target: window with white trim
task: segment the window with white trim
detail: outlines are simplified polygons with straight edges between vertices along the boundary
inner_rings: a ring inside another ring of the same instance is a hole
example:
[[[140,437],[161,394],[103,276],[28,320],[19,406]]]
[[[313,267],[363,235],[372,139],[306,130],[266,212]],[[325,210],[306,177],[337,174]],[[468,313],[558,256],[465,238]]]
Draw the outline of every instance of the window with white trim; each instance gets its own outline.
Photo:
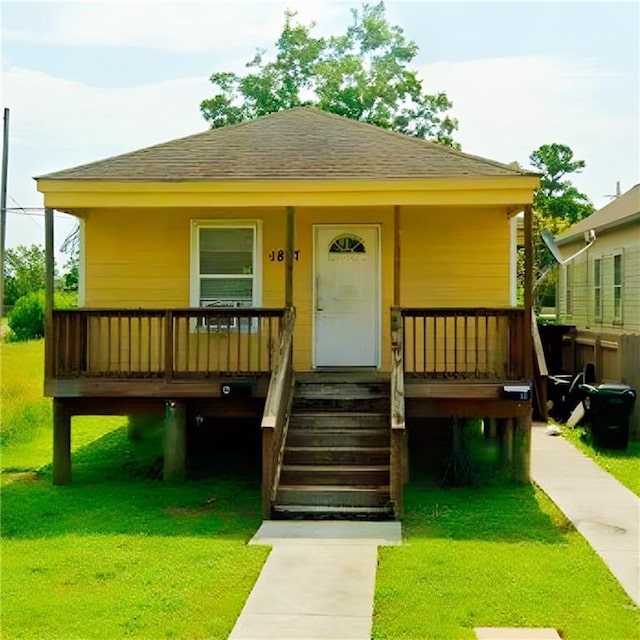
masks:
[[[613,257],[613,289],[614,311],[614,323],[622,323],[622,297],[623,281],[622,258],[622,254],[615,254]]]
[[[603,312],[602,283],[602,258],[598,258],[594,260],[594,318],[601,321]]]
[[[258,254],[259,238],[259,226],[257,222],[247,221],[194,221],[192,233],[191,302],[193,306],[222,309],[255,307],[260,304],[259,297],[260,293]],[[217,324],[213,320],[205,324],[212,326]]]

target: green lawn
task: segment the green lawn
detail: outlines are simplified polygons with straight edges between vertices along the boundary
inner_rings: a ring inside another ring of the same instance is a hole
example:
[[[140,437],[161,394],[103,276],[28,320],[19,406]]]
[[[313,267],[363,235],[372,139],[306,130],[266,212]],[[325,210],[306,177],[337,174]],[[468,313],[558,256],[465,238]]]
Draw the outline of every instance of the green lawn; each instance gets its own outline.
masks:
[[[145,479],[141,471],[149,465],[138,464],[124,428],[120,428],[74,454],[74,485],[53,488],[48,471],[14,481],[2,487],[2,635],[3,639],[142,638],[226,638],[231,629],[261,569],[269,550],[245,545],[260,523],[260,496],[257,476],[239,474],[237,478],[190,482],[180,486],[164,486],[160,481]]]
[[[413,482],[406,491],[405,546],[381,549],[375,601],[374,639],[404,640],[474,639],[473,627],[514,626],[552,627],[558,629],[565,640],[592,640],[596,639],[637,640],[640,623],[639,612],[599,558],[543,493],[533,487],[505,486],[465,489],[441,489],[424,480]]]
[[[42,398],[42,341],[27,343],[2,344],[2,468],[1,625],[3,639],[39,639],[188,638],[226,638],[236,620],[269,552],[267,548],[245,546],[261,522],[259,472],[232,458],[218,461],[221,474],[214,479],[189,482],[180,486],[166,486],[149,473],[157,465],[158,439],[148,438],[138,442],[129,441],[123,418],[74,418],[72,428],[72,461],[74,485],[54,488],[51,483],[51,401]]]
[[[580,427],[571,430],[565,427],[563,431],[564,437],[575,446],[592,458],[597,464],[616,478],[637,495],[640,496],[640,441],[629,442],[627,450],[619,450],[597,449],[591,443],[588,431]]]
[[[0,465],[4,471],[26,471],[36,469],[50,461],[52,449],[51,398],[43,398],[43,358],[44,340],[38,340],[22,343],[0,343],[1,376],[0,399],[2,410],[0,428]],[[91,442],[101,435],[123,424],[123,418],[110,418],[78,417],[73,420],[72,448],[77,449]]]
[[[74,418],[72,432],[74,485],[53,488],[50,468],[51,446],[50,401],[41,398],[42,342],[22,344],[2,344],[2,536],[1,615],[3,640],[149,638],[206,639],[227,638],[269,551],[265,548],[245,546],[260,521],[259,470],[226,453],[213,462],[218,476],[171,487],[155,479],[160,442],[152,437],[130,441],[122,419]],[[598,558],[551,503],[535,488],[495,484],[490,487],[445,490],[416,478],[406,490],[405,546],[381,550],[375,603],[374,638],[379,639],[473,638],[473,626],[556,626],[567,640],[594,639],[637,640],[638,612]]]

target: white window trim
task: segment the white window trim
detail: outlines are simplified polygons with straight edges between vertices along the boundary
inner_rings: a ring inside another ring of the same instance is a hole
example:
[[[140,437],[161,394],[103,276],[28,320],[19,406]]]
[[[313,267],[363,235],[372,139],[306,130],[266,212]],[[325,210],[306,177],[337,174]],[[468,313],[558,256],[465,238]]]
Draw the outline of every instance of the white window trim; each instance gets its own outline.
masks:
[[[250,228],[254,230],[254,265],[252,299],[252,307],[260,307],[262,303],[262,224],[260,220],[252,219],[217,219],[213,220],[205,219],[191,220],[190,259],[190,307],[200,308],[200,275],[199,266],[200,262],[199,249],[199,230],[203,228]]]
[[[624,264],[625,262],[623,250],[618,250],[613,252],[612,261],[612,296],[613,304],[612,313],[613,311],[612,323],[616,325],[623,325],[624,313]],[[619,256],[620,260],[620,284],[616,286],[615,279],[615,259]],[[616,316],[615,307],[615,299],[616,287],[619,287],[620,291],[620,311],[619,316]]]
[[[594,322],[603,322],[604,304],[604,291],[603,287],[604,279],[604,258],[601,254],[600,256],[595,256],[593,262],[593,304]],[[596,291],[599,291],[599,305],[596,307]],[[599,262],[599,274],[596,273],[596,266]],[[599,279],[597,282],[597,275],[599,275]]]

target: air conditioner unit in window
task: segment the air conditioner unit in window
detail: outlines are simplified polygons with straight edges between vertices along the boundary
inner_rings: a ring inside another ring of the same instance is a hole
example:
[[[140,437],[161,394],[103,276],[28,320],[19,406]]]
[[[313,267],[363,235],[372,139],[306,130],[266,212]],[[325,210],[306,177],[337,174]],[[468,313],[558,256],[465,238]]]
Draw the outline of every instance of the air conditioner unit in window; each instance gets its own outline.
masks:
[[[217,315],[213,311],[210,315],[204,315],[198,318],[197,327],[203,329],[208,330],[225,331],[237,328],[238,316],[221,315]],[[219,299],[204,299],[200,301],[202,307],[208,309],[226,309],[241,308],[246,306],[241,300]]]

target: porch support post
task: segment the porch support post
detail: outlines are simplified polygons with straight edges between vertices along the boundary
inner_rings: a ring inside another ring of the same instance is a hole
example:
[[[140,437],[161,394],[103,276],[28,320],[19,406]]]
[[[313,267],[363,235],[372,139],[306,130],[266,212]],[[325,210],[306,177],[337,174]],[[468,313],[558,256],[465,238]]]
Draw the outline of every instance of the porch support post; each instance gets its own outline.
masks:
[[[491,440],[495,440],[497,435],[497,419],[492,417],[483,419],[484,427],[484,435],[486,439]]]
[[[517,482],[525,484],[530,483],[530,460],[531,438],[531,415],[517,418],[514,434],[513,445],[513,479]]]
[[[285,251],[285,307],[289,308],[293,306],[293,276],[295,241],[295,208],[290,206],[286,208],[286,236],[285,240],[286,244]]]
[[[184,402],[176,401],[170,401],[166,403],[166,409],[164,431],[164,457],[163,480],[168,483],[184,481],[186,465],[186,407]]]
[[[53,485],[67,485],[71,483],[71,416],[62,399],[54,397],[53,402]]]
[[[393,293],[393,303],[394,307],[400,307],[401,301],[400,286],[401,288],[401,227],[400,208],[397,204],[394,208],[394,270]]]
[[[53,317],[54,295],[54,211],[50,208],[45,208],[45,379],[52,379],[54,370],[53,355]]]
[[[531,324],[532,318],[533,253],[533,226],[532,205],[526,205],[524,209],[524,239],[525,261],[524,292],[524,299],[525,313],[523,339],[523,377],[527,380],[531,380],[533,376],[533,347],[532,328]]]
[[[500,419],[499,425],[500,445],[500,458],[503,471],[511,472],[513,460],[513,418],[508,418],[506,419]]]

